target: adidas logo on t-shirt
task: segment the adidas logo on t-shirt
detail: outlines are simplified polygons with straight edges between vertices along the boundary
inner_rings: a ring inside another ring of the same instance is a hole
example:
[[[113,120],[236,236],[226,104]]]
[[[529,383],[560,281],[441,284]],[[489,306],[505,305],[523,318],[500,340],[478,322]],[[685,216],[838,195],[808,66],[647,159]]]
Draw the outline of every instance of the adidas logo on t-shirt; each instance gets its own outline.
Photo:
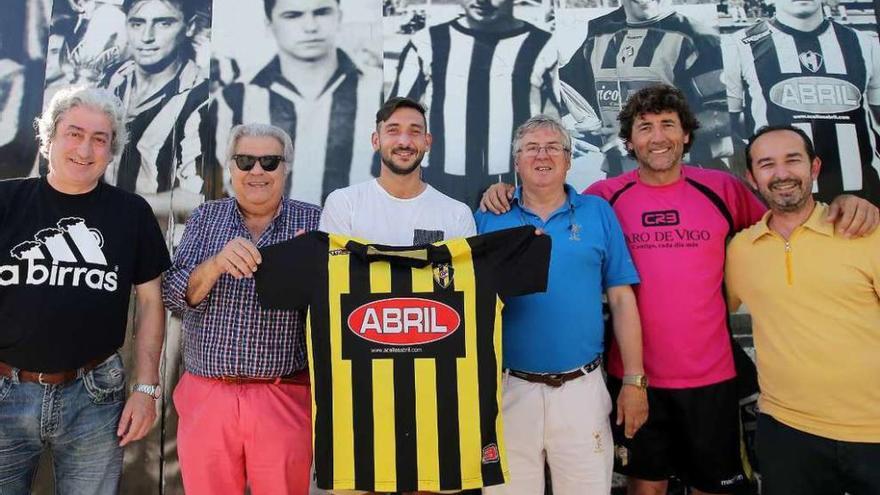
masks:
[[[58,221],[56,226],[39,230],[34,236],[34,240],[25,241],[10,249],[10,257],[25,262],[26,271],[23,282],[20,272],[23,264],[0,265],[0,286],[6,286],[22,284],[78,287],[82,286],[114,292],[117,288],[117,272],[105,270],[108,263],[103,251],[103,235],[96,229],[87,227],[83,218],[67,217]]]

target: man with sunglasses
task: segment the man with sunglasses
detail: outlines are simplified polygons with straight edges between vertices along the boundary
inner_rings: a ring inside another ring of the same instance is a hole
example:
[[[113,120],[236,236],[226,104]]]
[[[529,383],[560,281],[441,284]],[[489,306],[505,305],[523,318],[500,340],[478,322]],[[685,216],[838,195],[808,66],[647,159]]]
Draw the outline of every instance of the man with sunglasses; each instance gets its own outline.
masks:
[[[259,248],[290,239],[319,225],[320,207],[282,197],[293,157],[293,142],[281,128],[265,124],[247,124],[233,127],[226,156],[235,197],[208,202],[197,208],[188,222],[172,268],[167,273],[163,283],[165,306],[182,317],[184,333],[184,362],[186,371],[175,390],[174,401],[179,416],[178,449],[185,491],[192,494],[243,493],[247,484],[252,494],[275,493],[283,486],[289,494],[307,494],[311,459],[311,419],[303,317],[297,312],[262,309],[256,297],[253,275],[261,262]]]
[[[618,406],[617,424],[625,424],[626,435],[632,436],[646,420],[648,408],[642,361],[641,327],[632,285],[640,283],[620,226],[610,205],[600,198],[580,195],[564,181],[571,166],[571,139],[560,120],[537,114],[519,127],[513,137],[515,171],[522,177],[509,210],[501,216],[479,211],[476,216],[479,233],[533,224],[553,238],[547,292],[508,299],[503,314],[503,365],[506,370],[503,386],[504,431],[510,469],[510,481],[504,485],[483,489],[487,494],[544,493],[544,463],[550,464],[553,494],[609,493],[611,489],[614,444],[608,415],[613,406],[600,369],[604,342],[602,295],[606,292],[613,318],[615,336],[620,344],[628,385],[622,386],[616,398]]]

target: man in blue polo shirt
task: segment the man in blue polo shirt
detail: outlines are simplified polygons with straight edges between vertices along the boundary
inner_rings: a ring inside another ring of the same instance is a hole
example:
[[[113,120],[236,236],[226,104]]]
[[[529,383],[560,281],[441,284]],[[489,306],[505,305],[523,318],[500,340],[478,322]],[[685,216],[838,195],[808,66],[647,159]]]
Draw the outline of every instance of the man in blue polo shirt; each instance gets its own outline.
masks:
[[[478,212],[475,219],[480,234],[531,223],[553,239],[547,292],[508,299],[503,314],[503,363],[506,370],[503,386],[503,411],[505,438],[511,475],[509,484],[483,490],[490,495],[544,492],[544,461],[550,465],[554,495],[610,492],[614,449],[609,420],[611,402],[600,368],[604,333],[601,296],[605,292],[612,313],[615,336],[621,347],[626,376],[619,396],[617,422],[625,424],[626,435],[631,437],[646,420],[648,411],[642,356],[641,326],[632,285],[639,281],[619,224],[608,202],[598,197],[580,195],[564,181],[570,168],[571,138],[560,122],[552,117],[537,114],[516,130],[513,145],[516,168],[523,184],[516,190],[510,211],[501,215]]]

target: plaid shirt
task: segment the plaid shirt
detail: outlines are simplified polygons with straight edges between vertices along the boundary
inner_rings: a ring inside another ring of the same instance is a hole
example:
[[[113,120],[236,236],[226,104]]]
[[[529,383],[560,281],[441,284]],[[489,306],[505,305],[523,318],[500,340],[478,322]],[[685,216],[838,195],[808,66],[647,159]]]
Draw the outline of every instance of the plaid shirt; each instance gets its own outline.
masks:
[[[195,307],[188,305],[185,298],[190,275],[199,264],[217,253],[231,240],[237,237],[251,238],[234,197],[202,203],[188,220],[181,244],[175,254],[172,268],[167,271],[163,280],[163,298],[167,308],[183,318],[185,367],[188,372],[205,377],[234,376],[257,377],[275,377],[289,374],[307,367],[304,333],[304,316],[298,312],[262,309],[258,301],[253,277],[237,280],[227,273],[221,276],[205,299]],[[313,230],[318,227],[320,207],[284,198],[279,214],[269,225],[255,244],[259,248],[291,239],[298,229]]]

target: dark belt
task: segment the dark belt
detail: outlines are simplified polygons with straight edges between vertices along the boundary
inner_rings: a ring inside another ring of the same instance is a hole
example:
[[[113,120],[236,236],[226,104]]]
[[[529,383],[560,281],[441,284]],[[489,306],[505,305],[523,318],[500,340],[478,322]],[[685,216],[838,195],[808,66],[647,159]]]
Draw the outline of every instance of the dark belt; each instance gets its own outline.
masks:
[[[225,383],[238,385],[245,384],[292,384],[307,385],[310,383],[308,370],[301,370],[290,374],[277,377],[258,377],[236,376],[222,376],[212,378]]]
[[[510,369],[508,371],[509,375],[531,382],[544,384],[553,387],[560,387],[565,383],[585,375],[595,370],[602,364],[601,355],[589,363],[575,370],[564,373],[532,373]]]
[[[69,383],[100,365],[110,357],[108,355],[88,361],[81,367],[75,370],[64,371],[51,373],[36,372],[23,370],[18,370],[18,382],[34,382],[43,385],[56,385]],[[0,376],[4,376],[8,378],[13,378],[13,372],[14,368],[6,363],[0,362]]]

